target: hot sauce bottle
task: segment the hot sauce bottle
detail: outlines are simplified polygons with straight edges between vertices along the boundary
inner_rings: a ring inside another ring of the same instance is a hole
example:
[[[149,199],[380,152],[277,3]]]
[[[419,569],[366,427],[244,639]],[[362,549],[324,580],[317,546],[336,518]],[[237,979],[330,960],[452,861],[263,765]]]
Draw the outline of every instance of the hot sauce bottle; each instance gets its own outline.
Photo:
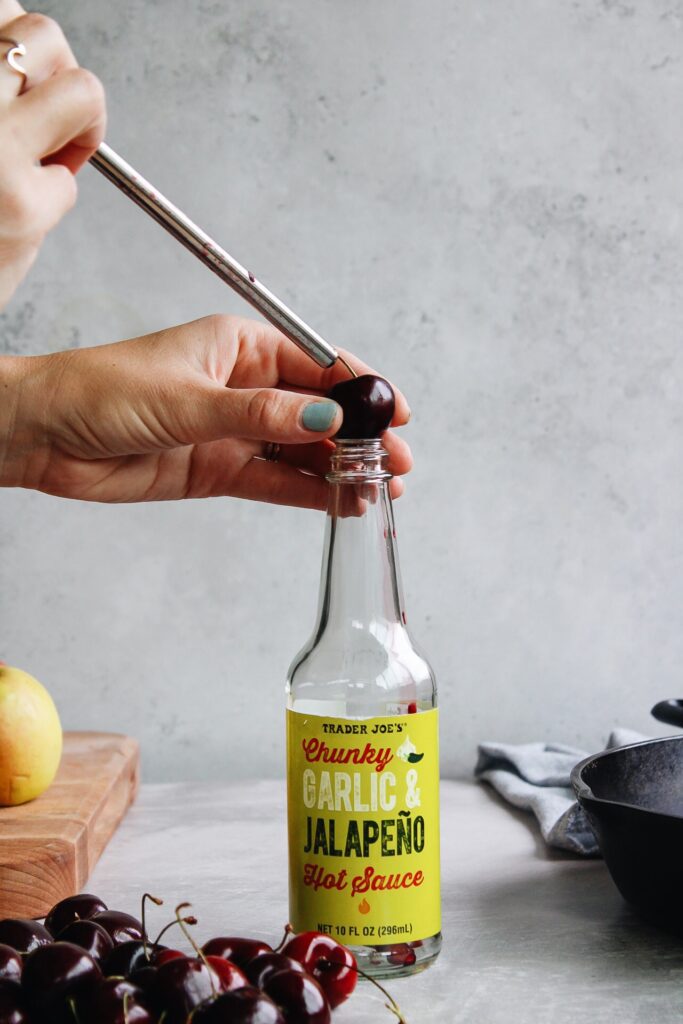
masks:
[[[414,643],[407,628],[400,577],[386,454],[378,431],[378,406],[391,388],[382,378],[366,376],[337,386],[331,395],[345,408],[344,423],[331,458],[330,489],[317,623],[310,639],[293,661],[288,676],[287,736],[290,920],[295,931],[319,930],[353,949],[361,969],[374,977],[400,976],[419,971],[435,959],[441,947],[438,782],[438,716],[435,678],[429,665]],[[393,413],[393,402],[383,426],[387,426]]]

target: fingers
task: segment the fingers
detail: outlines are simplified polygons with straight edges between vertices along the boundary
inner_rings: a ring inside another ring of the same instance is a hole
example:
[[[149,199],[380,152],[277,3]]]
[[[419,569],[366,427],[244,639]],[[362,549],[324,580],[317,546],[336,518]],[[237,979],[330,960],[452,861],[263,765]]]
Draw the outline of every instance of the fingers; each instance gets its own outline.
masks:
[[[196,497],[230,496],[295,507],[325,510],[328,504],[329,486],[323,477],[304,474],[299,469],[282,462],[275,463],[252,458],[241,465],[237,473],[234,469],[234,448],[231,442],[218,442],[197,449],[189,464],[190,476],[181,496]],[[393,498],[399,498],[404,489],[403,482],[398,478],[390,480],[390,492]],[[155,480],[161,479],[162,475],[156,472]],[[167,491],[162,497],[171,496]],[[148,494],[149,499],[158,495]],[[166,453],[166,457],[174,453]]]
[[[0,28],[3,29],[6,27],[7,23],[21,15],[24,11],[21,5],[15,0],[0,0]],[[4,34],[2,31],[0,35]]]
[[[349,378],[348,371],[339,360],[329,369],[321,368],[279,331],[270,325],[246,320],[236,321],[232,318],[226,318],[218,334],[237,330],[239,342],[239,354],[230,378],[231,386],[248,388],[260,384],[273,385],[283,383],[325,394],[333,384]],[[404,395],[395,387],[396,407],[393,424],[398,426],[407,422],[410,417],[410,410]],[[340,353],[359,375],[374,372],[369,366],[347,351],[340,349]]]
[[[289,466],[279,463],[270,463],[257,460],[252,460],[232,483],[229,493],[233,496],[287,506],[324,510],[327,506],[329,486],[324,479],[314,476],[309,476]]]
[[[15,133],[34,159],[49,158],[49,162],[59,162],[74,172],[90,157],[103,138],[106,121],[104,90],[98,79],[90,72],[80,68],[72,68],[46,81],[19,97],[11,109],[15,120]]]
[[[13,180],[9,181],[7,189],[0,192],[0,243],[16,248],[23,243],[34,244],[44,236],[74,204],[76,197],[76,184],[72,174],[64,167],[47,167],[31,166],[27,169],[21,167],[8,169],[7,174],[12,176]]]
[[[401,476],[410,472],[413,466],[413,459],[410,447],[406,441],[393,431],[389,430],[384,433],[382,440],[382,444],[388,454],[387,469],[395,476]]]
[[[51,230],[59,221],[75,204],[77,196],[77,188],[75,179],[70,170],[63,166],[56,164],[51,166],[33,168],[37,184],[34,195],[33,215],[40,220],[44,232]]]
[[[342,414],[340,407],[332,401],[287,392],[274,388],[244,389],[222,388],[218,386],[212,388],[207,402],[205,423],[196,425],[206,430],[209,436],[195,437],[189,440],[208,440],[223,437],[233,437],[278,442],[282,444],[298,444],[309,443],[333,435],[341,424]]]
[[[1,26],[0,36],[13,39],[26,46],[26,54],[18,61],[27,73],[27,82],[23,84],[21,76],[15,72],[0,75],[0,102],[9,102],[22,91],[26,91],[40,84],[59,72],[78,65],[58,23],[47,16],[39,13],[19,14],[21,15]]]
[[[391,497],[395,500],[402,496],[405,491],[405,483],[401,477],[394,477],[390,482],[389,486]]]

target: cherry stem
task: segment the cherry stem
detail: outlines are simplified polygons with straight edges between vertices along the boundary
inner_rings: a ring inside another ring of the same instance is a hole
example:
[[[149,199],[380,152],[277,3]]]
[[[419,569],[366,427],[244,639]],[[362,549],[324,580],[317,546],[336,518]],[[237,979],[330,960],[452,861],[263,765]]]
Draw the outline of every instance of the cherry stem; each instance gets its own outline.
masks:
[[[359,377],[356,372],[346,360],[346,359],[338,353],[338,359],[342,364],[351,374],[355,378]]]
[[[348,969],[354,971],[364,979],[370,982],[383,994],[388,1001],[385,1005],[388,1010],[396,1016],[400,1024],[408,1024],[399,1006],[394,998],[376,979],[372,977],[355,964],[348,965]],[[339,963],[322,958],[318,960],[318,965],[324,969],[331,969],[339,967]]]
[[[123,1004],[124,1024],[129,1024],[128,1004],[129,1000],[129,993],[125,991],[123,1000]],[[144,906],[144,896],[143,898],[143,908]]]
[[[177,926],[178,922],[177,920],[173,920],[162,929],[152,945],[155,950],[158,946],[161,939],[171,928]],[[198,923],[196,918],[191,915],[184,918],[184,923],[194,926]]]
[[[150,958],[148,950],[148,936],[146,922],[146,904],[148,900],[155,904],[157,906],[162,906],[164,901],[148,893],[144,893],[142,897],[141,908],[141,917],[143,937],[143,948],[145,959],[149,962]]]
[[[197,944],[185,926],[187,919],[180,918],[180,911],[191,907],[191,904],[186,902],[177,906],[175,910],[177,922],[186,938],[191,945],[198,957],[206,967],[208,971],[213,997],[216,998],[218,993],[215,985],[214,972],[210,964],[209,964],[203,951]],[[195,924],[196,919],[192,918]]]
[[[74,1019],[76,1022],[76,1024],[80,1024],[80,1020],[77,1011],[75,1001],[72,997],[69,1000],[69,1006]]]
[[[294,930],[291,924],[287,923],[285,927],[283,936],[278,946],[274,950],[274,952],[279,953],[283,948],[290,934],[294,934]]]

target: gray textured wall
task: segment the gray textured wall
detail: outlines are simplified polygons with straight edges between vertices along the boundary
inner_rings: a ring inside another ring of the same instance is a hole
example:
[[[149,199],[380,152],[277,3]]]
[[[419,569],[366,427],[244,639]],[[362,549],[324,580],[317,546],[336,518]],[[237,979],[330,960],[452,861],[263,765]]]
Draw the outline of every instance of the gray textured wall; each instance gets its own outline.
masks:
[[[555,738],[593,749],[615,722],[646,730],[652,701],[681,693],[683,574],[682,416],[683,4],[670,0],[501,0],[406,2],[402,0],[226,0],[222,2],[49,0],[41,7],[62,21],[81,60],[100,74],[110,94],[110,142],[325,334],[355,350],[404,387],[415,415],[408,431],[417,465],[397,512],[403,569],[414,633],[433,660],[442,687],[444,767],[450,774],[470,771],[477,738]],[[127,730],[143,740],[147,779],[280,773],[282,766],[283,678],[290,658],[313,624],[323,526],[321,515],[222,500],[107,508],[14,491],[1,494],[1,651],[50,685],[68,726]],[[37,352],[128,337],[219,310],[245,311],[226,289],[90,169],[81,176],[80,204],[50,239],[29,280],[0,320],[2,345],[8,352]]]

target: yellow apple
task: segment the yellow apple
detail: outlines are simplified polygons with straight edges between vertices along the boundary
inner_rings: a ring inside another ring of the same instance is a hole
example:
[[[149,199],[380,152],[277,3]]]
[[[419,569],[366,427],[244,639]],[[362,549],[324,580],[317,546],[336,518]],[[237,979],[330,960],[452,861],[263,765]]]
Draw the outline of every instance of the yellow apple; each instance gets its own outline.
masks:
[[[47,789],[55,777],[62,754],[62,731],[59,716],[50,694],[35,678],[20,669],[2,664],[0,668],[0,805],[18,805],[34,799]]]

